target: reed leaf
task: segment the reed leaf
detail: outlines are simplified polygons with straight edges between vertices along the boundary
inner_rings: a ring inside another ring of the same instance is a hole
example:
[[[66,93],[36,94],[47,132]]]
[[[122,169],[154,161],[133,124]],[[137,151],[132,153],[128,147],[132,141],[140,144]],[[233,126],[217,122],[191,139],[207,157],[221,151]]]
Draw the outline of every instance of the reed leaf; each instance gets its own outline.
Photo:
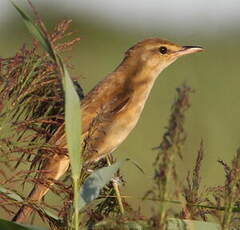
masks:
[[[31,225],[18,224],[14,222],[11,222],[6,220],[0,219],[0,229],[3,230],[50,230],[49,228],[39,227],[38,227]]]
[[[80,202],[79,207],[82,208],[93,200],[97,198],[99,194],[101,189],[111,180],[119,168],[121,164],[121,162],[117,162],[109,166],[99,169],[94,172],[89,176],[81,187],[80,192],[80,199],[79,197]]]
[[[47,36],[40,30],[38,26],[34,24],[32,20],[19,7],[12,3],[13,5],[22,17],[29,31],[33,36],[36,39],[40,42],[42,46],[49,55],[55,60],[58,65],[63,78],[63,82],[65,98],[65,123],[67,142],[68,151],[70,159],[71,165],[74,191],[75,221],[75,229],[78,230],[78,215],[77,210],[79,210],[78,204],[79,204],[77,192],[80,184],[79,179],[82,166],[81,161],[81,120],[80,101],[68,72],[60,56],[56,55]]]

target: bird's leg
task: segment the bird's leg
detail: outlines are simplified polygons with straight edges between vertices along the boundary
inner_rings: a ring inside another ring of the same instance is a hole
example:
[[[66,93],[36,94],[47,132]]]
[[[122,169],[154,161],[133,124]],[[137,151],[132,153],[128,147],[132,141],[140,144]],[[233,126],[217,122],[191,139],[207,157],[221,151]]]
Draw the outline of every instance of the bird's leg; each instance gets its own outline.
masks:
[[[113,185],[116,196],[120,210],[121,214],[124,214],[124,209],[121,196],[119,187],[118,183],[114,180],[112,180]],[[108,166],[112,165],[111,164],[110,158],[108,154],[106,157],[106,158]]]

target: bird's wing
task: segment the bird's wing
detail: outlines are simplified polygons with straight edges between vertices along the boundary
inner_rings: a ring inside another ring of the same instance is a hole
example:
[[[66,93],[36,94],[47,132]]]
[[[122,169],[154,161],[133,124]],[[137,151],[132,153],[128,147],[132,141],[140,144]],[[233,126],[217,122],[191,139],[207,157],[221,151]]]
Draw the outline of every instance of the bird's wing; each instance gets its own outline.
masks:
[[[111,119],[111,115],[112,117],[124,109],[128,103],[130,98],[130,94],[128,88],[113,81],[111,82],[112,79],[107,77],[89,92],[83,100],[81,105],[82,113],[82,134],[85,136],[88,131],[90,126],[93,121],[99,114],[103,114]]]

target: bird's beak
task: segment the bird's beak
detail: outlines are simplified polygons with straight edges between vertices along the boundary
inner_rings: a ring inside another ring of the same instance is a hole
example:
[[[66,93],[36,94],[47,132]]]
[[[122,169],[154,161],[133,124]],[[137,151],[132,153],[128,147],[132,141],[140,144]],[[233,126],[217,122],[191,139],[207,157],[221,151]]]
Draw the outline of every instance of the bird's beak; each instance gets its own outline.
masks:
[[[182,46],[182,49],[179,50],[174,53],[174,56],[179,57],[189,54],[190,54],[198,52],[202,52],[204,49],[202,47],[198,46]]]

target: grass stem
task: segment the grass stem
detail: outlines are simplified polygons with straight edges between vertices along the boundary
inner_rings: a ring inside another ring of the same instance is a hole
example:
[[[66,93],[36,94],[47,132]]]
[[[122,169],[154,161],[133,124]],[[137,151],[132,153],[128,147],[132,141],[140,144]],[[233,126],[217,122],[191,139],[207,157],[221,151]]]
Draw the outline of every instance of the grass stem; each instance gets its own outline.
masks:
[[[117,201],[119,206],[120,212],[123,216],[124,212],[124,209],[121,196],[118,183],[114,181],[113,182],[112,181],[113,185],[116,195]],[[111,164],[111,160],[110,162],[109,156],[106,156],[108,166],[112,165]]]
[[[73,177],[73,183],[74,199],[74,230],[79,230],[79,193],[78,195],[79,187],[79,178],[77,178]]]

